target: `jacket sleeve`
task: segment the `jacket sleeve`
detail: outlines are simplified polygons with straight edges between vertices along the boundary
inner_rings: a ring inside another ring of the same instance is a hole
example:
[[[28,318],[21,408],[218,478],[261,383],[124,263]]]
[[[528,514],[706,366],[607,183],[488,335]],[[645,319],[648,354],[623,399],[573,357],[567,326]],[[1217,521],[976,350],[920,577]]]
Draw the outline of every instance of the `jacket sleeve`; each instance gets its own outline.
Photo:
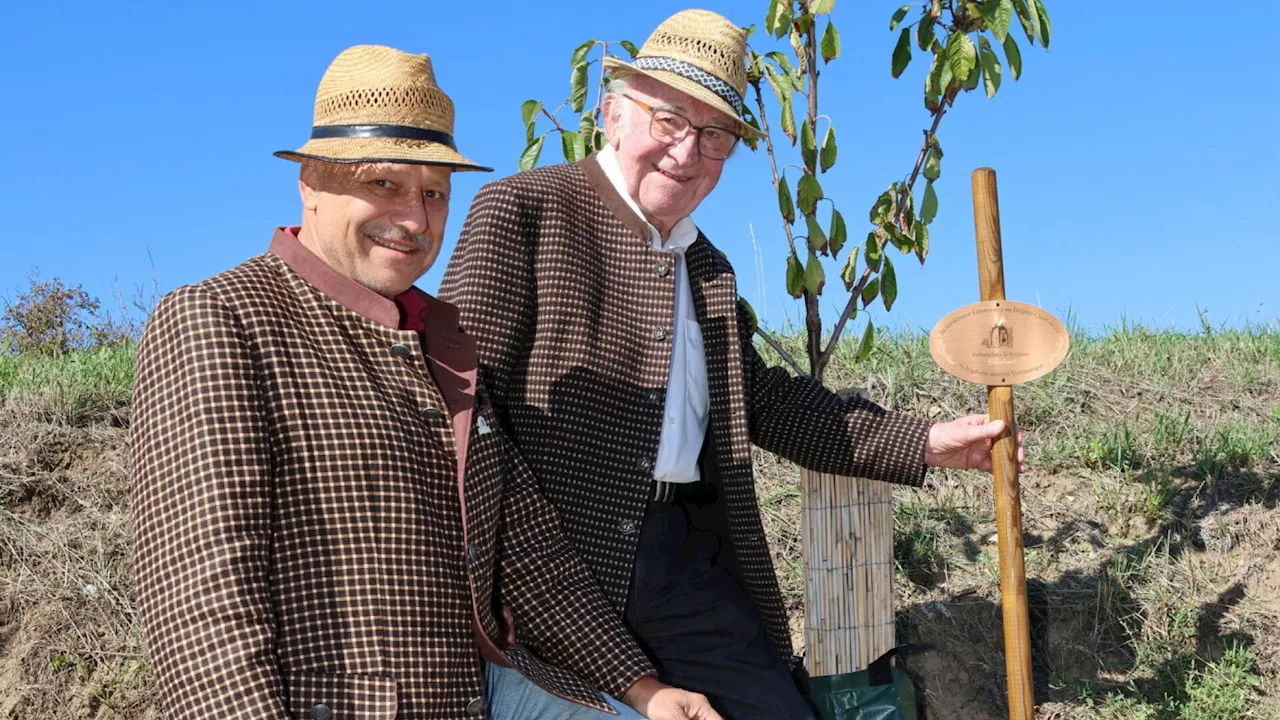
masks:
[[[143,635],[153,660],[164,717],[179,720],[205,718],[286,719],[274,646],[274,623],[268,587],[271,506],[269,447],[262,392],[242,326],[234,313],[206,291],[188,286],[168,295],[157,307],[137,351],[133,425],[133,512],[137,604]]]
[[[926,471],[924,450],[931,422],[908,414],[887,410],[861,397],[844,400],[811,378],[791,376],[784,368],[766,366],[753,344],[754,326],[749,313],[739,304],[738,321],[742,350],[751,440],[759,446],[814,471],[917,486],[923,483]]]
[[[515,190],[498,181],[484,186],[475,197],[439,289],[440,298],[457,306],[461,314],[461,324],[469,335],[477,338],[481,377],[496,408],[509,406],[513,370],[531,350],[536,319],[533,243],[529,238],[537,231],[536,220],[522,207]]]
[[[517,639],[551,664],[563,667],[591,680],[618,699],[641,677],[658,673],[601,589],[598,582],[563,538],[557,514],[511,442],[503,434],[504,459],[507,464],[503,503],[503,524],[498,545],[498,580],[496,589],[499,603],[508,608],[514,617]]]

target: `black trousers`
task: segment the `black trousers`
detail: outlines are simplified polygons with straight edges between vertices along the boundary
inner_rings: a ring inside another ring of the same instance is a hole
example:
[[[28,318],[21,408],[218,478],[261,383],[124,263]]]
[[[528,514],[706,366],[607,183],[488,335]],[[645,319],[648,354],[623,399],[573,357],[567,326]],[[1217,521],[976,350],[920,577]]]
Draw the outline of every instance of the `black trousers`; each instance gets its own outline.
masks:
[[[625,620],[659,668],[662,682],[704,694],[725,720],[814,720],[816,716],[796,686],[788,665],[765,635],[763,622],[750,599],[723,563],[721,531],[722,506],[715,503],[713,487],[699,482],[670,503],[651,503],[644,518]]]

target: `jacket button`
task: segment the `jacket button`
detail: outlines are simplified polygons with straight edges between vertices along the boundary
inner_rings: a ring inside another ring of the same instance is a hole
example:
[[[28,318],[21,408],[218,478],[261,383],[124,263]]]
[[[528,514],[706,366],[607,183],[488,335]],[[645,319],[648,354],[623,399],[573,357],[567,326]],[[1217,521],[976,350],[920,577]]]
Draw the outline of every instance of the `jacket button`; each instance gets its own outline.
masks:
[[[407,358],[412,355],[412,351],[409,345],[397,343],[390,346],[390,351],[393,356],[399,358]]]
[[[663,395],[662,391],[654,389],[656,390],[650,390],[648,394],[648,399],[650,403],[655,404],[660,404],[663,400]]]
[[[653,339],[657,341],[665,340],[667,336],[667,332],[666,328],[660,325],[655,325],[652,329],[651,334]]]
[[[654,459],[647,457],[642,457],[637,460],[637,467],[641,470],[647,472],[651,472],[655,466]]]
[[[331,720],[332,716],[331,708],[325,704],[316,704],[311,711],[311,716],[312,720]]]
[[[618,529],[619,533],[624,536],[630,536],[635,534],[637,529],[637,524],[632,520],[624,520],[619,524]]]
[[[430,420],[436,420],[441,419],[445,416],[443,412],[438,406],[429,406],[423,411],[424,417]]]
[[[476,697],[468,703],[465,709],[466,713],[470,716],[478,716],[484,711],[484,702],[482,697]]]
[[[467,548],[467,553],[469,560],[473,563],[478,563],[480,559],[480,553],[477,546],[474,542],[469,542]]]
[[[664,277],[668,275],[670,271],[670,264],[664,260],[659,260],[654,263],[653,267],[654,273],[660,277]]]

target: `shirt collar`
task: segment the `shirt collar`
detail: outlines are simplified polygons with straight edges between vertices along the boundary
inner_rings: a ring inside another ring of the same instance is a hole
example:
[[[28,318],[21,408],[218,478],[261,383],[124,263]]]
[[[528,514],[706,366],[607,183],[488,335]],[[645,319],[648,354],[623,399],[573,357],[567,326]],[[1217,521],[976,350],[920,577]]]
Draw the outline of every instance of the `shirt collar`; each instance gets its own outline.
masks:
[[[281,258],[289,268],[323,293],[345,307],[370,320],[389,328],[421,331],[425,331],[425,317],[432,299],[417,287],[413,287],[391,300],[347,278],[334,270],[301,243],[298,236],[300,227],[295,226],[277,228],[267,251]]]
[[[614,188],[628,205],[649,227],[654,248],[660,250],[665,249],[683,251],[697,240],[698,230],[690,215],[682,218],[674,225],[667,241],[664,245],[660,234],[654,226],[648,222],[638,205],[630,195],[620,167],[617,162],[615,149],[610,145],[596,153],[597,161]]]

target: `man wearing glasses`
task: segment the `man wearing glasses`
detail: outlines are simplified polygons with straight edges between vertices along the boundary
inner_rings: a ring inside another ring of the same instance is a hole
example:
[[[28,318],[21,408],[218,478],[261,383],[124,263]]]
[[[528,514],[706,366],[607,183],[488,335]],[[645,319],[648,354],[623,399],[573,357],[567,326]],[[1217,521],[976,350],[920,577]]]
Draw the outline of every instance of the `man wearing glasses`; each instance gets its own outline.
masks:
[[[478,338],[480,370],[497,412],[561,517],[564,533],[657,666],[662,681],[705,694],[726,720],[813,718],[813,713],[791,677],[792,649],[786,614],[762,527],[752,476],[751,443],[815,470],[920,485],[928,465],[976,468],[1003,426],[975,416],[939,425],[858,400],[843,401],[817,383],[765,365],[754,349],[750,316],[739,304],[732,266],[696,227],[690,215],[713,189],[741,137],[761,135],[741,119],[745,74],[745,35],[734,23],[710,11],[690,10],[675,14],[656,29],[632,63],[606,58],[613,79],[603,105],[608,145],[582,162],[533,170],[489,184],[477,194],[441,287],[441,296],[460,306],[466,332]]]

